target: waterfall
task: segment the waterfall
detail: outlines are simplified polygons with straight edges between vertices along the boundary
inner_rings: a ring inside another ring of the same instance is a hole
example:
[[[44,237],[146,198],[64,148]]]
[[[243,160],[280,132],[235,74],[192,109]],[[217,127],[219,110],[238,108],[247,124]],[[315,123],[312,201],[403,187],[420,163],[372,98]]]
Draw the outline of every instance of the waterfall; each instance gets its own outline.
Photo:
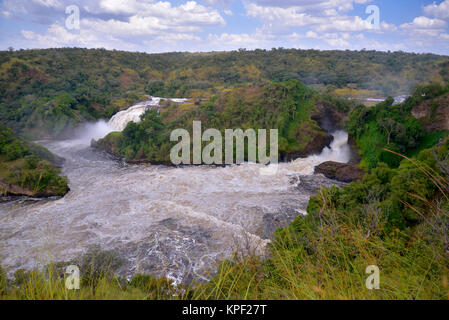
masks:
[[[111,118],[108,124],[113,131],[123,131],[126,127],[129,122],[140,122],[140,118],[146,111],[150,109],[159,107],[161,100],[166,98],[152,97],[151,96],[151,100],[143,101],[125,110],[119,112]],[[166,99],[176,103],[186,103],[189,99],[168,98]]]
[[[64,142],[66,144],[85,146],[90,145],[91,141],[103,138],[110,133],[119,131],[120,132],[124,130],[129,122],[140,122],[142,115],[148,110],[159,107],[161,100],[166,99],[178,103],[186,103],[190,99],[168,98],[151,97],[150,100],[143,101],[136,104],[127,109],[117,113],[107,122],[104,120],[100,120],[95,123],[86,123],[79,127],[75,132],[72,139]]]
[[[305,158],[300,158],[293,161],[285,165],[285,169],[293,173],[304,175],[309,175],[313,174],[315,166],[327,161],[332,161],[344,163],[348,163],[351,158],[351,152],[350,147],[348,143],[348,133],[342,130],[338,130],[332,134],[334,138],[333,142],[331,143],[330,147],[325,147],[320,154],[311,155]]]
[[[125,110],[119,112],[112,117],[108,123],[110,128],[115,131],[123,131],[126,127],[129,122],[134,122],[139,123],[141,117],[145,112],[153,107],[159,107],[160,98],[154,98],[151,100],[142,102],[135,105]]]

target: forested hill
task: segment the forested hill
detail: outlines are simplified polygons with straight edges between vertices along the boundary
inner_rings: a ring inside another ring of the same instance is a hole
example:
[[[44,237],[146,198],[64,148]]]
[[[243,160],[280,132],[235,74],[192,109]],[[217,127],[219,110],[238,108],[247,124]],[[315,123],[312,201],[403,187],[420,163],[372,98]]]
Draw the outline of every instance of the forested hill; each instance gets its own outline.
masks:
[[[145,94],[179,97],[209,98],[227,87],[251,83],[264,86],[268,80],[280,81],[297,79],[322,91],[339,95],[364,96],[385,96],[409,93],[416,84],[439,83],[449,80],[449,57],[429,54],[390,53],[370,51],[327,51],[284,49],[203,53],[181,53],[151,54],[116,51],[67,48],[58,49],[7,51],[0,52],[0,122],[27,137],[60,137],[64,130],[83,121],[109,117],[119,110],[128,107],[134,102],[143,99]]]

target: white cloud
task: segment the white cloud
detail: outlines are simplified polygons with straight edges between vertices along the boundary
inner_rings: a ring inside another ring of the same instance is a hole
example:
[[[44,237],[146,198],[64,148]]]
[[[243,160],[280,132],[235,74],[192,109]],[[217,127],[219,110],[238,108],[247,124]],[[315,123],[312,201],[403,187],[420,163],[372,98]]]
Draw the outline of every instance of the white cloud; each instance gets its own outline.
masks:
[[[310,0],[309,6],[275,7],[261,6],[254,3],[247,4],[246,8],[248,16],[261,19],[264,22],[267,29],[277,29],[297,27],[307,27],[312,29],[317,32],[340,31],[363,31],[374,30],[373,25],[365,19],[358,16],[350,16],[343,14],[339,14],[338,11],[345,11],[355,1],[337,1],[334,2],[330,1],[318,1],[314,6]],[[306,12],[308,8],[316,8],[322,6],[327,8],[332,4],[336,6],[333,10],[330,6],[328,10],[321,11],[317,14]],[[381,25],[381,29],[385,28],[391,30],[393,29],[391,25],[384,22]]]
[[[201,1],[209,5],[219,5],[224,6],[226,7],[230,5],[234,0],[203,0]]]
[[[253,0],[252,2],[258,6],[271,7],[275,7],[288,8],[295,7],[300,12],[312,12],[316,15],[324,14],[325,15],[335,15],[339,12],[346,12],[354,9],[354,4],[365,4],[373,1],[371,0]]]
[[[254,49],[259,48],[263,48],[267,46],[270,39],[270,36],[263,34],[258,29],[255,33],[251,34],[241,33],[243,34],[234,34],[224,33],[220,35],[210,34],[207,39],[208,45],[212,47],[217,50],[233,50],[241,48]]]
[[[319,34],[315,32],[311,31],[308,31],[305,35],[305,37],[309,39],[320,40],[324,41],[332,47],[340,48],[349,46],[350,44],[351,35],[348,33],[323,33]]]
[[[240,47],[253,44],[258,44],[258,41],[253,37],[247,34],[232,34],[224,33],[220,36],[216,35],[210,35],[208,40],[218,44],[222,44],[226,46]]]
[[[167,34],[164,34],[160,35],[155,38],[156,41],[172,42],[183,41],[201,41],[201,38],[197,36],[190,34],[176,34],[171,33]]]
[[[87,8],[92,13],[106,13],[123,14],[128,15],[132,18],[149,18],[158,19],[159,23],[170,25],[213,25],[225,25],[225,21],[221,16],[217,10],[203,6],[194,1],[189,1],[184,4],[178,6],[174,6],[169,2],[160,1],[151,3],[140,0],[122,1],[124,0],[101,0],[98,7],[94,8]]]
[[[409,23],[405,23],[399,26],[399,30],[407,37],[404,42],[408,48],[413,48],[414,51],[419,50],[424,51],[435,46],[440,52],[444,52],[446,55],[449,48],[449,36],[446,31],[448,25],[446,21],[437,18],[433,19],[425,16],[419,16]]]
[[[64,27],[57,23],[51,25],[45,34],[41,35],[36,33],[32,31],[22,30],[22,35],[27,39],[33,41],[40,46],[49,47],[58,47],[70,45],[89,46],[99,41],[97,37],[90,32],[82,31],[78,34],[71,33]]]
[[[50,24],[54,22],[55,13],[64,11],[66,7],[62,1],[63,0],[3,0],[0,4],[2,11],[8,12],[8,18],[15,18],[20,17],[20,19],[24,19],[23,15],[29,15],[25,18],[29,21],[36,22],[42,24]]]
[[[424,7],[423,10],[425,14],[436,17],[441,19],[445,19],[449,18],[449,0],[445,0],[438,5],[434,2],[434,3]]]
[[[330,21],[324,21],[315,28],[320,32],[323,31],[333,30],[342,31],[359,31],[370,30],[374,27],[367,21],[357,16],[351,17],[346,16],[337,17],[329,20]]]
[[[42,5],[49,8],[61,8],[63,7],[63,3],[61,1],[57,0],[30,0],[33,2],[39,5]]]
[[[335,38],[328,38],[324,39],[327,43],[334,47],[347,47],[349,44],[349,42],[341,38],[337,38],[339,37]]]
[[[150,4],[134,0],[129,0],[125,1],[121,0],[101,0],[97,8],[90,11],[92,12],[100,13],[103,12],[113,13],[120,14],[135,14],[141,12],[143,15],[147,11]],[[85,6],[89,9],[89,6]]]
[[[319,38],[317,33],[312,31],[308,31],[306,34],[306,37],[309,38],[313,39],[317,39]]]
[[[387,23],[388,22],[382,21],[380,24],[380,29],[385,32],[396,32],[398,29],[396,25]]]
[[[70,32],[63,27],[65,21],[61,20],[57,23],[53,23],[44,33],[40,34],[27,30],[22,30],[22,35],[25,39],[32,40],[35,45],[41,47],[46,45],[52,47],[66,46],[103,47],[107,48],[116,46],[122,48],[141,48],[143,42],[153,43],[157,42],[198,41],[202,39],[196,33],[203,32],[205,27],[216,26],[225,26],[225,21],[216,9],[203,6],[194,1],[189,1],[183,4],[175,6],[168,2],[151,2],[139,0],[124,1],[118,0],[103,0],[94,6],[88,8],[93,16],[86,15],[81,20],[79,32]],[[119,15],[106,18],[101,17],[106,13]],[[54,0],[40,0],[49,3]]]
[[[154,10],[150,13],[144,14],[140,13],[132,16],[125,20],[111,19],[107,20],[91,18],[81,20],[81,28],[88,28],[93,31],[116,36],[127,36],[131,35],[135,36],[152,35],[162,31],[167,32],[183,33],[190,32],[201,32],[203,27],[208,26],[224,26],[225,22],[218,12],[199,5],[194,2],[189,2],[184,5],[173,7],[168,3],[159,2],[154,4]]]
[[[412,36],[421,35],[436,36],[445,31],[447,24],[444,20],[427,18],[429,17],[420,16],[415,18],[411,23],[407,23],[400,25],[400,29],[407,32]]]
[[[446,26],[446,22],[442,20],[429,18],[427,17],[421,16],[415,18],[412,23],[407,23],[400,26],[403,28],[410,28],[429,29],[438,29],[445,28]]]
[[[52,47],[63,47],[72,46],[92,48],[119,49],[136,51],[137,50],[146,51],[144,43],[151,43],[152,47],[157,52],[157,46],[168,47],[165,45],[171,44],[171,48],[179,50],[180,43],[185,42],[200,42],[201,38],[195,34],[187,33],[177,33],[172,30],[152,29],[145,29],[147,25],[143,24],[141,29],[130,29],[130,24],[124,29],[120,29],[121,26],[120,21],[114,21],[107,24],[98,21],[82,20],[81,24],[83,27],[77,32],[68,31],[63,25],[56,23],[50,26],[45,33],[39,34],[29,30],[22,30],[21,35],[30,42],[31,47],[45,48]],[[125,37],[132,32],[133,37],[144,35],[143,41],[131,41]]]

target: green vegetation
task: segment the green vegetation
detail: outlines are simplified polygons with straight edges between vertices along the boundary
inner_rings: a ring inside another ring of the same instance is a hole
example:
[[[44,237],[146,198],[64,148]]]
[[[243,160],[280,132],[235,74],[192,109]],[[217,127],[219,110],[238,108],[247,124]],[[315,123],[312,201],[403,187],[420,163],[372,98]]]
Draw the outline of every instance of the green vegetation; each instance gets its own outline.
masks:
[[[137,159],[138,160],[143,160],[147,159],[153,163],[169,162],[170,146],[170,137],[169,132],[164,124],[155,110],[151,110],[142,115],[142,122],[138,124],[133,122],[129,123],[123,132],[113,132],[98,143],[97,146],[102,147],[114,154],[117,154],[129,160]],[[108,146],[113,149],[108,149]]]
[[[416,155],[422,150],[430,147],[434,145],[441,139],[447,136],[447,130],[440,130],[436,132],[426,132],[421,122],[412,116],[412,108],[425,101],[431,101],[448,93],[449,91],[449,85],[445,87],[433,84],[428,86],[418,86],[414,91],[413,95],[403,103],[398,105],[393,105],[394,100],[390,97],[385,101],[370,108],[361,105],[353,109],[349,116],[349,120],[346,125],[348,132],[355,138],[363,156],[361,165],[368,169],[375,168],[380,161],[386,163],[391,167],[398,167],[402,159],[396,155],[384,150],[386,148],[393,151],[410,156]],[[429,114],[432,114],[432,110],[429,110]]]
[[[409,92],[416,84],[441,83],[448,80],[449,58],[430,54],[389,53],[370,51],[327,51],[283,49],[205,53],[182,53],[150,54],[115,51],[64,48],[60,49],[6,51],[0,52],[0,122],[20,134],[30,137],[63,137],[67,130],[83,121],[110,117],[117,111],[128,107],[133,103],[144,99],[145,94],[176,97],[209,98],[228,88],[244,84],[264,85],[269,81],[299,80],[322,91],[343,96],[392,95]]]
[[[420,143],[418,148],[408,151],[409,156],[413,157],[418,155],[420,151],[430,148],[435,145],[439,143],[442,140],[449,136],[449,130],[441,130],[429,133],[428,133],[423,137]]]
[[[306,155],[312,152],[319,152],[330,140],[329,136],[311,117],[316,111],[316,105],[325,103],[331,108],[336,109],[347,110],[349,103],[338,99],[325,99],[318,93],[296,80],[292,80],[285,82],[275,82],[262,86],[247,85],[226,89],[219,95],[213,97],[206,102],[198,101],[196,105],[184,107],[171,104],[165,104],[160,116],[153,110],[148,111],[142,118],[142,123],[130,123],[122,133],[113,133],[96,143],[96,146],[103,148],[128,160],[144,160],[154,163],[170,163],[170,151],[175,143],[170,143],[170,131],[179,128],[186,128],[192,136],[192,124],[194,120],[201,121],[203,129],[215,128],[221,131],[223,138],[225,129],[279,129],[279,150],[281,158],[287,158],[293,155],[297,156]]]
[[[360,182],[355,182],[344,188],[323,188],[309,203],[307,216],[297,218],[286,228],[278,230],[270,248],[270,258],[263,262],[252,257],[223,263],[217,275],[201,292],[203,297],[215,299],[449,299],[449,277],[449,240],[447,234],[449,219],[449,138],[442,146],[422,151],[416,159],[403,159],[398,169],[390,169],[384,164],[373,170]],[[364,270],[370,265],[377,265],[380,269],[380,290],[367,290],[365,286],[366,275]]]
[[[55,167],[55,164],[60,163],[62,159],[60,159],[52,154],[46,149],[33,143],[25,141],[13,134],[13,132],[0,126],[0,195],[20,195],[41,196],[64,195],[68,192],[67,179],[59,176],[60,170]]]

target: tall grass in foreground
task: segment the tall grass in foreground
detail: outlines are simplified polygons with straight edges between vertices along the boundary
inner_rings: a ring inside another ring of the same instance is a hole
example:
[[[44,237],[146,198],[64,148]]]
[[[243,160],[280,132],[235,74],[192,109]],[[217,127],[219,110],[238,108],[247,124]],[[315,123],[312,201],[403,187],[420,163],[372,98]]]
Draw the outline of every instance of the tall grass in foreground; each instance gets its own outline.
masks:
[[[449,273],[446,258],[417,234],[413,243],[405,243],[402,235],[399,231],[386,241],[376,238],[368,238],[360,230],[350,230],[347,225],[341,224],[333,228],[326,226],[319,231],[319,237],[310,242],[310,248],[298,246],[296,235],[288,234],[281,240],[273,244],[270,259],[264,263],[255,259],[246,259],[238,263],[225,262],[220,269],[217,276],[199,292],[197,298],[228,299],[449,299],[448,279]],[[380,269],[380,290],[367,290],[365,283],[368,276],[365,271],[368,265],[377,265]]]
[[[418,159],[406,159],[399,169],[391,169],[381,166],[365,177],[363,182],[352,184],[343,190],[336,188],[324,188],[310,201],[307,216],[297,218],[289,227],[278,230],[269,248],[269,257],[265,259],[252,255],[236,254],[234,258],[221,263],[215,275],[206,283],[194,283],[188,286],[175,287],[167,279],[159,279],[146,275],[137,275],[129,281],[116,277],[113,272],[116,262],[110,254],[89,255],[81,261],[82,277],[81,290],[66,290],[64,275],[58,265],[52,265],[41,271],[17,272],[14,280],[7,280],[4,272],[0,270],[0,299],[269,299],[449,299],[449,184],[447,178],[449,174],[449,139],[443,148],[423,153]],[[369,265],[377,265],[380,269],[380,290],[368,290],[365,285],[368,275],[364,272]],[[433,187],[425,185],[423,181],[430,181]]]
[[[36,269],[26,273],[17,274],[13,282],[6,280],[4,272],[0,279],[0,299],[53,300],[96,299],[215,299],[269,299],[449,299],[448,275],[449,271],[446,258],[431,244],[426,241],[426,228],[417,231],[415,238],[412,243],[404,243],[402,233],[396,232],[387,242],[375,237],[367,238],[362,230],[350,230],[347,225],[342,224],[333,228],[326,226],[319,230],[319,237],[312,241],[309,248],[297,245],[298,235],[287,233],[271,246],[271,257],[265,261],[256,257],[240,257],[222,262],[216,274],[209,283],[198,283],[188,287],[174,287],[168,280],[155,278],[147,275],[138,275],[128,281],[104,272],[93,278],[81,280],[80,290],[67,290],[65,286],[65,277],[56,272],[56,267],[52,265],[43,270]],[[365,271],[367,265],[379,265],[380,271],[380,290],[368,290],[365,285],[366,276]]]

